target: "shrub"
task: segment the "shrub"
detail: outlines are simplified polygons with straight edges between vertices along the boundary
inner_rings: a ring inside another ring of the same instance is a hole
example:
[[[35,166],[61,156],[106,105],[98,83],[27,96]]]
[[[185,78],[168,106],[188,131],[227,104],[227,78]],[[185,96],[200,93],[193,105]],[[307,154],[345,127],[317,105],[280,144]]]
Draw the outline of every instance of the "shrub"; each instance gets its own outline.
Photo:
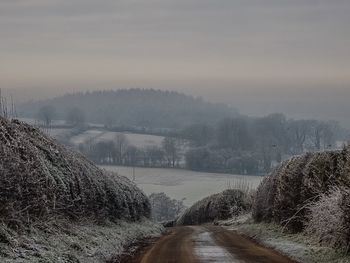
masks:
[[[186,208],[182,201],[176,200],[177,199],[172,199],[169,197],[164,193],[152,193],[149,197],[152,209],[152,219],[156,222],[164,222],[176,220],[176,219],[185,209]]]
[[[275,222],[288,227],[291,231],[298,232],[303,230],[307,221],[307,207],[309,203],[317,201],[334,186],[345,187],[350,187],[350,153],[348,148],[341,151],[322,152],[297,156],[285,162],[279,167],[268,177],[264,179],[258,188],[255,203],[253,209],[253,216],[256,221]]]
[[[68,217],[74,219],[82,218],[107,219],[113,220],[121,218],[136,220],[141,217],[150,215],[150,207],[147,197],[132,183],[126,178],[110,174],[100,169],[81,155],[65,148],[46,136],[38,130],[28,125],[15,120],[11,122],[0,117],[0,220],[8,224],[15,225],[30,223],[36,219],[52,217]]]
[[[335,187],[329,192],[321,195],[319,200],[311,203],[308,207],[307,221],[305,231],[306,234],[314,236],[322,245],[326,245],[338,248],[346,247],[349,245],[350,229],[350,224],[346,217],[346,216],[349,211],[349,205],[350,189],[347,189]]]
[[[196,203],[191,207],[184,212],[180,217],[177,222],[178,225],[195,225],[210,222],[217,220],[224,220],[241,214],[250,210],[251,208],[251,199],[249,195],[245,192],[241,190],[237,189],[230,189],[217,194],[212,195],[201,200]]]

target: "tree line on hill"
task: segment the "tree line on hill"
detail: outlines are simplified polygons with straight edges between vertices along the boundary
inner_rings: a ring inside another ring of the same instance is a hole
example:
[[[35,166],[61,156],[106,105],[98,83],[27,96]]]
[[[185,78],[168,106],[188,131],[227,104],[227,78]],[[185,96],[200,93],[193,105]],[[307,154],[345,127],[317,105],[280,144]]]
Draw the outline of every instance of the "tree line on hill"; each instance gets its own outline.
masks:
[[[124,126],[152,128],[180,128],[193,123],[214,123],[218,119],[223,117],[238,116],[237,110],[224,104],[218,104],[206,102],[201,98],[197,98],[176,92],[147,89],[128,89],[126,90],[96,91],[90,92],[83,92],[72,94],[67,94],[63,96],[41,101],[29,102],[19,105],[19,116],[29,118],[36,118],[47,119],[44,121],[47,125],[49,120],[42,115],[51,116],[51,119],[63,119],[67,118],[69,114],[77,113],[77,109],[85,115],[86,122],[102,124],[107,127]],[[71,116],[75,119],[80,116]]]

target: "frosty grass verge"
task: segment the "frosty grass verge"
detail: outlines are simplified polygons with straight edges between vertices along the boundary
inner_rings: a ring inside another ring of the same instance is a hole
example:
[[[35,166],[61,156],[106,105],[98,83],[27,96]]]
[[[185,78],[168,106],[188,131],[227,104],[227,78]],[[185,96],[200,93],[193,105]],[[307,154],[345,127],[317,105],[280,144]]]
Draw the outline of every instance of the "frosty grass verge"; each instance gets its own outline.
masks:
[[[121,255],[125,253],[124,248],[141,239],[158,236],[162,233],[163,229],[160,225],[152,223],[148,220],[144,220],[140,222],[129,222],[121,221],[113,223],[109,222],[102,225],[97,225],[90,222],[78,223],[73,224],[67,221],[65,224],[53,225],[42,230],[37,228],[33,229],[30,234],[20,235],[0,225],[0,238],[6,238],[8,242],[0,242],[0,262],[9,263],[33,263],[104,263],[113,260],[112,262],[118,263]]]
[[[350,263],[350,256],[345,254],[343,251],[327,247],[320,245],[316,239],[302,233],[292,234],[287,231],[281,226],[271,223],[254,223],[249,213],[235,218],[219,222],[219,224],[231,230],[237,231],[238,233],[254,240],[263,246],[271,248],[289,257],[297,262],[304,263]]]

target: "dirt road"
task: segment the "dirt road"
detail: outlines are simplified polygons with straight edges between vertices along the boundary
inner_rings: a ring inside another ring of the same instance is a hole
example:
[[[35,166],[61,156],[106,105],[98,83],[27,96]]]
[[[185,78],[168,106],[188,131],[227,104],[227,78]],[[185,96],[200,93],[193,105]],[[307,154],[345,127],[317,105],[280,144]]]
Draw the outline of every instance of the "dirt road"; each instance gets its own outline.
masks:
[[[247,238],[243,237],[232,231],[229,231],[221,227],[213,226],[198,226],[192,227],[178,227],[170,229],[170,234],[163,237],[149,247],[135,259],[132,260],[132,263],[212,263],[227,263],[232,262],[243,263],[294,263],[293,261],[279,254],[274,251],[258,245]]]

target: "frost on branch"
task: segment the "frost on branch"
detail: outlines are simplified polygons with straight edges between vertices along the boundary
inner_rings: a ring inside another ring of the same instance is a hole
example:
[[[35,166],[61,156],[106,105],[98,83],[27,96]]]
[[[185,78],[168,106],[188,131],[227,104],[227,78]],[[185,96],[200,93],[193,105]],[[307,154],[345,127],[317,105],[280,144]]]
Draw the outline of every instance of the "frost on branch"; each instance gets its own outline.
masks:
[[[29,224],[39,218],[66,217],[73,219],[86,218],[91,218],[95,220],[102,220],[106,219],[113,220],[118,219],[137,220],[141,217],[150,217],[150,205],[146,196],[131,182],[126,178],[112,174],[107,174],[81,155],[66,148],[47,136],[37,129],[16,120],[10,121],[0,117],[0,220],[10,225],[19,227],[23,224]]]
[[[275,222],[294,232],[299,232],[306,231],[306,233],[311,234],[321,242],[335,247],[342,246],[349,247],[350,242],[350,152],[349,147],[339,151],[333,151],[321,152],[296,156],[285,162],[267,177],[262,182],[258,188],[255,201],[253,208],[253,217],[258,222]]]
[[[191,207],[184,212],[177,221],[177,225],[193,225],[205,223],[210,222],[217,220],[223,220],[238,216],[249,211],[251,208],[251,204],[252,202],[250,194],[241,190],[237,189],[229,189],[220,193],[212,195],[201,200],[196,203]]]
[[[321,195],[319,200],[310,204],[308,208],[309,212],[308,214],[305,232],[310,235],[314,236],[322,245],[326,245],[334,247],[345,247],[348,245],[350,234],[350,224],[349,220],[350,204],[350,189],[334,187],[330,192]]]

